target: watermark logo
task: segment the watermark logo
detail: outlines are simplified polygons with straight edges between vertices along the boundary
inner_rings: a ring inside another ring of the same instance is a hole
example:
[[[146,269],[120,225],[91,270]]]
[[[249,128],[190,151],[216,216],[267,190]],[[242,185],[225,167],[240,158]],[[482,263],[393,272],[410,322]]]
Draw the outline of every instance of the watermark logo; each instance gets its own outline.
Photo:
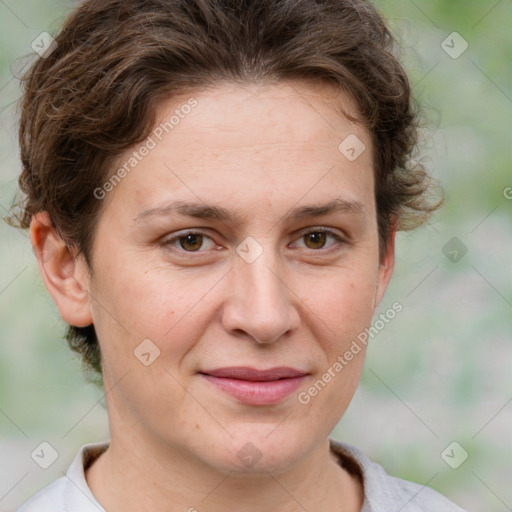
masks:
[[[262,455],[261,451],[251,442],[247,442],[237,453],[237,455],[241,462],[247,467],[252,467],[261,459]]]
[[[35,463],[43,469],[47,469],[58,459],[59,455],[56,449],[52,445],[45,441],[46,442],[42,442],[32,451],[31,456]]]
[[[146,338],[136,347],[133,353],[138,360],[145,366],[149,366],[159,357],[161,352],[157,345],[151,340]]]
[[[41,32],[31,43],[31,47],[40,57],[45,59],[51,55],[58,45],[54,38],[47,32]]]
[[[441,457],[452,469],[456,469],[462,465],[465,462],[469,455],[467,451],[457,442],[453,440],[441,453]]]
[[[460,239],[456,237],[452,237],[442,248],[442,252],[452,263],[456,263],[460,261],[464,257],[468,251],[467,247]]]
[[[364,143],[354,134],[349,134],[338,146],[339,151],[350,161],[353,162],[365,151],[366,147]]]
[[[166,121],[157,126],[146,139],[144,143],[135,151],[133,151],[131,155],[121,167],[117,169],[109,179],[100,187],[95,188],[93,192],[94,197],[99,200],[104,199],[107,193],[113,190],[121,181],[125,177],[161,142],[164,136],[172,131],[192,110],[192,109],[198,105],[198,101],[192,97],[184,104],[174,111],[173,115]]]
[[[329,367],[315,383],[306,390],[299,393],[297,397],[299,402],[304,405],[308,404],[311,400],[311,398],[316,396],[353,360],[355,356],[361,352],[362,346],[366,346],[369,338],[373,338],[392,320],[396,317],[397,313],[401,312],[403,308],[402,303],[396,302],[385,313],[381,313],[378,318],[370,328],[367,328],[359,333],[356,340],[353,340],[351,346],[343,354],[338,356],[336,361]]]
[[[467,41],[457,32],[452,32],[441,42],[441,47],[452,59],[456,59],[460,57],[467,49],[469,45]]]
[[[263,248],[254,238],[250,236],[246,238],[237,246],[236,251],[238,255],[248,263],[253,263],[263,252]]]

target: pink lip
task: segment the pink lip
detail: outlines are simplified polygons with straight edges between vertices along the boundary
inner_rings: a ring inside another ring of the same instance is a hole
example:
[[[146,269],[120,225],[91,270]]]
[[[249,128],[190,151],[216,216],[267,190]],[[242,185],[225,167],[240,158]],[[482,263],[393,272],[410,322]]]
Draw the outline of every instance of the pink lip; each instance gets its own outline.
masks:
[[[279,402],[292,393],[298,388],[306,376],[287,378],[271,381],[250,381],[219,377],[203,374],[204,378],[211,382],[215,386],[219,389],[233,396],[244,403],[254,405],[271,405]]]
[[[201,373],[217,377],[222,377],[250,381],[268,381],[301,376],[306,375],[306,372],[290,367],[274,367],[272,368],[259,370],[251,367],[244,367],[234,366],[232,367],[228,367],[201,371]]]
[[[307,374],[301,370],[285,367],[279,367],[266,370],[261,370],[245,367],[231,367],[214,370],[209,370],[201,373],[207,380],[219,389],[231,395],[244,403],[252,405],[270,405],[278,403],[291,394],[300,386]]]

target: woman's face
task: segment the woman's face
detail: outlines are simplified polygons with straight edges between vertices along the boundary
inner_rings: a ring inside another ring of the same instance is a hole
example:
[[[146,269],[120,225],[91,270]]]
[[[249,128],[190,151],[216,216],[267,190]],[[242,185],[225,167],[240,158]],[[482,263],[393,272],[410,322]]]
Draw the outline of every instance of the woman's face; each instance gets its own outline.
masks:
[[[101,347],[112,436],[124,437],[154,450],[173,450],[225,471],[247,471],[249,467],[279,472],[324,442],[348,406],[358,384],[364,360],[364,347],[340,368],[334,364],[345,355],[360,332],[367,328],[392,272],[393,248],[379,258],[370,137],[366,130],[340,117],[330,102],[335,92],[328,87],[291,82],[274,85],[243,87],[227,83],[201,92],[176,97],[159,108],[156,129],[148,140],[119,159],[116,170],[127,164],[118,181],[106,194],[95,237],[88,305]],[[218,387],[200,372],[234,366],[262,369],[285,366],[301,370],[307,374],[289,395],[234,396]],[[347,97],[337,96],[338,102],[351,113],[355,111]],[[324,205],[338,205],[329,212],[312,211]],[[316,394],[307,392],[320,379]],[[182,212],[169,205],[180,201]],[[331,368],[331,379],[322,377]]]

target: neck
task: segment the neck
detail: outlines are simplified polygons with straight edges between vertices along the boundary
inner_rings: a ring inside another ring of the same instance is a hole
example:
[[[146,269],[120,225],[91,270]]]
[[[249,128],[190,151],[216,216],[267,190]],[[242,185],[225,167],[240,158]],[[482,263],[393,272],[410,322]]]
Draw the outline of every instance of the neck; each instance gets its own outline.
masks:
[[[203,510],[218,512],[232,508],[233,504],[243,505],[244,512],[262,512],[270,510],[278,512],[291,512],[309,510],[320,512],[360,512],[363,500],[362,483],[339,465],[336,456],[330,452],[328,440],[306,456],[295,466],[279,474],[273,474],[264,471],[254,474],[222,473],[185,453],[178,447],[156,446],[111,435],[110,447],[86,470],[86,479],[92,492],[105,510],[169,512],[199,512]]]

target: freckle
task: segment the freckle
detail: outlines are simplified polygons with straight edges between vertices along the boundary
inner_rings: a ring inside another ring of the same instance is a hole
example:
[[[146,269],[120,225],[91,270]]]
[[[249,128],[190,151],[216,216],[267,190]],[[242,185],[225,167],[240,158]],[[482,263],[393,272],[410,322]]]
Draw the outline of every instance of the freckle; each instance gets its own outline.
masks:
[[[196,429],[200,429],[200,428],[199,424],[196,424]]]

